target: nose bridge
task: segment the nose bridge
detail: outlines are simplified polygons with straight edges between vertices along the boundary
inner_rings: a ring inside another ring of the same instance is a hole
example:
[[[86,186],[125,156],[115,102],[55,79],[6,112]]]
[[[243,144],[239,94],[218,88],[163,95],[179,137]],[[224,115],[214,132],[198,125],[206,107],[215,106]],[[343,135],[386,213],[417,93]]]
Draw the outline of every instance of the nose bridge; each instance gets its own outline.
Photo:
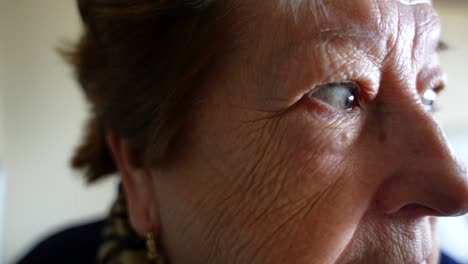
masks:
[[[386,146],[389,159],[394,161],[393,173],[381,188],[380,200],[384,202],[386,212],[397,212],[411,204],[410,208],[416,208],[412,205],[431,209],[435,215],[457,215],[466,213],[468,209],[468,193],[467,174],[464,165],[455,158],[441,129],[430,113],[424,110],[424,107],[414,100],[400,100],[392,106],[387,106],[385,121],[381,126],[382,131],[390,131]],[[394,107],[401,110],[390,110]]]
[[[442,160],[453,159],[453,154],[451,148],[445,135],[437,121],[420,105],[409,106],[405,112],[400,112],[396,118],[397,123],[389,124],[391,126],[398,126],[403,125],[402,129],[399,130],[402,137],[401,139],[407,149],[407,154],[413,157]]]
[[[392,96],[387,93],[382,93],[377,99],[377,110],[378,114],[377,118],[381,132],[379,138],[389,139],[391,145],[399,156],[405,155],[405,158],[415,157],[419,157],[443,159],[454,158],[448,142],[440,126],[431,113],[425,110],[418,97],[414,88],[401,91],[392,91]],[[398,148],[405,148],[401,150]]]

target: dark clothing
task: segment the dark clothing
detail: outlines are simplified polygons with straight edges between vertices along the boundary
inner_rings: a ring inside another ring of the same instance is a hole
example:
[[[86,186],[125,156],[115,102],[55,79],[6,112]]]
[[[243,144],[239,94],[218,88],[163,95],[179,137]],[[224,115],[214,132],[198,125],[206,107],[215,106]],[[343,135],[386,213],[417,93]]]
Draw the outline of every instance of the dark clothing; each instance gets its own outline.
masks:
[[[53,264],[61,264],[65,263],[70,264],[77,264],[96,263],[96,258],[98,249],[102,240],[101,232],[105,225],[105,220],[98,221],[88,224],[67,229],[52,236],[42,242],[34,248],[24,257],[17,263],[20,264],[40,264],[44,263]],[[440,264],[460,264],[442,252]]]
[[[150,259],[148,256],[145,237],[137,234],[131,226],[126,203],[126,200],[123,188],[119,186],[117,198],[115,200],[107,217],[103,220],[67,229],[56,234],[42,242],[17,263],[22,264],[37,264],[41,263],[53,264],[57,263],[64,264],[85,264],[89,263],[106,264],[167,264],[161,241],[157,240],[157,250],[159,254],[157,259]]]
[[[462,264],[460,263],[459,263],[454,260],[447,255],[443,253],[442,252],[441,257],[440,264]]]
[[[37,264],[41,263],[56,264],[60,263],[75,264],[96,263],[97,251],[101,242],[101,235],[105,222],[104,220],[70,228],[60,232],[46,239],[36,246],[25,256],[16,263],[21,264]]]

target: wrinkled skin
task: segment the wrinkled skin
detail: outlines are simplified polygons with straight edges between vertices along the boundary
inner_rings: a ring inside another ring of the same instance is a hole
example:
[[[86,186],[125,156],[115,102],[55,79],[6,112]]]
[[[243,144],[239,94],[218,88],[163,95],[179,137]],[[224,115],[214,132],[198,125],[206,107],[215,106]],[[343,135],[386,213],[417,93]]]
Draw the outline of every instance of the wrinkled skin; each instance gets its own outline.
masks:
[[[420,94],[443,85],[444,76],[438,67],[437,52],[440,30],[439,20],[430,3],[411,4],[407,1],[349,0],[330,0],[288,4],[275,1],[243,1],[230,11],[233,39],[229,51],[207,77],[178,146],[177,157],[160,168],[140,170],[127,165],[114,142],[113,148],[128,193],[132,222],[136,230],[143,233],[154,225],[162,238],[172,263],[268,264],[293,263],[300,264],[323,263],[437,263],[438,247],[434,232],[436,217],[465,214],[468,207],[468,193],[465,169],[453,156],[439,127],[421,101]],[[350,111],[335,108],[326,101],[311,96],[321,85],[347,81],[357,82],[359,103]]]

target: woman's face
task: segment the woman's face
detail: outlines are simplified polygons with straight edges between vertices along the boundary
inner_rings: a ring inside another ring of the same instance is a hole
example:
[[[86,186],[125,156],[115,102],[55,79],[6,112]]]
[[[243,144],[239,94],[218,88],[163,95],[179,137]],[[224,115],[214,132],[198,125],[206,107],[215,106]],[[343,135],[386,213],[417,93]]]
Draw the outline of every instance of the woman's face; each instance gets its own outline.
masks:
[[[431,111],[432,98],[444,85],[444,78],[437,61],[439,41],[439,20],[429,1],[417,0],[361,1],[277,0],[271,1],[245,1],[230,8],[226,18],[229,29],[226,51],[208,76],[196,101],[196,109],[190,115],[190,121],[178,146],[180,150],[173,161],[155,172],[154,188],[158,203],[161,235],[172,263],[270,264],[289,263],[303,264],[318,263],[436,263],[438,252],[434,231],[435,217],[466,213],[468,205],[466,171],[454,158],[438,125],[434,120]]]

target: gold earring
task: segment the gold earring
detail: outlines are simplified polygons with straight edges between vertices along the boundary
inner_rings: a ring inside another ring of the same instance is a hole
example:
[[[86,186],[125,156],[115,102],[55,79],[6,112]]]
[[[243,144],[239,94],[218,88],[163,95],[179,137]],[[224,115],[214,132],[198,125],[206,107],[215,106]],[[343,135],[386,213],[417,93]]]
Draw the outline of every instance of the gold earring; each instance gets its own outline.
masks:
[[[153,232],[150,231],[146,233],[146,243],[148,254],[148,258],[151,260],[156,261],[159,257],[157,250],[156,241],[155,237],[153,233]]]

